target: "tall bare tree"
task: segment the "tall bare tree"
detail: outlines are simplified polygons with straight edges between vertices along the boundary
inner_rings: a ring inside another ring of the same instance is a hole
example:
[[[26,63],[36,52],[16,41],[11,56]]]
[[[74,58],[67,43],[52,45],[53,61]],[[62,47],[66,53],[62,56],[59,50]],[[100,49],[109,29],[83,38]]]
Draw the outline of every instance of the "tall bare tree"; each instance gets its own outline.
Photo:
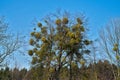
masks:
[[[13,53],[13,52],[18,50],[21,46],[21,43],[17,35],[16,38],[14,35],[9,33],[8,30],[8,25],[5,21],[4,17],[0,17],[0,66],[4,66],[3,65],[6,58],[7,57]]]
[[[100,32],[99,31],[100,35],[100,41],[101,47],[104,51],[105,54],[107,54],[108,58],[111,62],[111,63],[115,63],[117,65],[118,69],[117,76],[113,70],[114,76],[116,79],[114,80],[117,80],[118,77],[120,77],[119,74],[120,76],[119,72],[120,62],[120,19],[113,19],[115,20],[111,20],[106,27],[102,28]]]

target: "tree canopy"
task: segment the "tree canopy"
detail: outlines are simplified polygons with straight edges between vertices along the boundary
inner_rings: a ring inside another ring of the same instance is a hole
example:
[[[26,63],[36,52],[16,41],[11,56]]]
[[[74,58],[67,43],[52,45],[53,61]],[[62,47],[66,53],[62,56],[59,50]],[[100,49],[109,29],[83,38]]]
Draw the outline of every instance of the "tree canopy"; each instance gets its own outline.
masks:
[[[58,80],[60,75],[59,75],[62,69],[65,67],[69,69],[69,80],[73,79],[72,78],[73,73],[74,74],[72,69],[75,67],[78,68],[80,68],[80,65],[84,65],[85,64],[85,60],[83,56],[83,55],[91,53],[90,52],[90,50],[86,47],[92,42],[85,36],[87,31],[88,30],[84,27],[84,23],[82,20],[79,16],[77,17],[73,17],[71,18],[67,16],[59,16],[57,17],[54,15],[51,16],[53,17],[49,16],[45,18],[43,24],[42,22],[38,22],[37,27],[35,27],[33,32],[31,32],[31,38],[29,42],[29,44],[33,46],[33,49],[28,52],[31,57],[32,55],[32,64],[34,64],[34,66],[39,65],[41,65],[46,68],[46,73],[45,71],[46,77],[51,78]]]

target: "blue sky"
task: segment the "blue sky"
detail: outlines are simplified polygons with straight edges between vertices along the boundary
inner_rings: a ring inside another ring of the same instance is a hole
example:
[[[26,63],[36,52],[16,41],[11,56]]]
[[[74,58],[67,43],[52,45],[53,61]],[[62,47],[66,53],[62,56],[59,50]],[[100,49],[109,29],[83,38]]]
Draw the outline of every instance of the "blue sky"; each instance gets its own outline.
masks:
[[[51,12],[54,12],[59,8],[70,11],[71,12],[81,12],[85,14],[85,15],[88,19],[88,25],[90,28],[91,29],[95,29],[94,31],[98,29],[109,21],[111,18],[120,17],[120,0],[87,0],[0,0],[0,15],[4,15],[8,21],[12,30],[16,31],[27,32],[32,26],[31,24],[34,19],[35,18],[39,19],[47,14]]]
[[[84,14],[88,19],[88,26],[91,31],[94,35],[90,35],[93,37],[97,37],[97,33],[100,28],[105,26],[109,20],[113,18],[120,17],[120,0],[0,0],[0,16],[5,16],[7,21],[9,24],[10,29],[14,32],[20,32],[29,36],[29,34],[28,34],[34,26],[33,27],[32,23],[34,19],[35,18],[40,19],[47,14],[51,12],[55,12],[58,9],[67,10],[71,12],[80,12],[84,13]]]

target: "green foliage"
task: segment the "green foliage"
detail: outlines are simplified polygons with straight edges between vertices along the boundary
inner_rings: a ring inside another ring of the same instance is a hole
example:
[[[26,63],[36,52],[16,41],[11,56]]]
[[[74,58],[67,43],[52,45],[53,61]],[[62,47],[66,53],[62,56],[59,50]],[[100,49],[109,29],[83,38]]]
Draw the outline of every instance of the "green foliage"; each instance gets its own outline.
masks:
[[[114,44],[113,51],[118,51],[118,44]]]
[[[28,71],[24,68],[20,70],[16,68],[15,68],[12,70],[9,69],[9,67],[4,68],[6,69],[1,68],[0,71],[0,80],[23,80],[27,72]]]
[[[33,55],[33,51],[31,50],[30,49],[28,53],[31,57]]]
[[[49,71],[45,73],[48,74],[48,79],[51,76],[56,79],[59,78],[61,71],[64,65],[65,66],[68,68],[70,67],[71,69],[69,70],[73,71],[72,70],[74,67],[79,68],[80,66],[85,64],[85,61],[83,55],[85,54],[89,54],[90,50],[88,53],[87,50],[87,46],[90,45],[90,41],[87,39],[85,39],[85,31],[87,31],[84,26],[81,19],[77,17],[75,22],[71,24],[71,19],[66,17],[60,18],[52,18],[54,17],[50,18],[53,21],[50,21],[46,19],[45,22],[46,24],[43,25],[40,21],[37,25],[39,26],[32,32],[31,33],[31,38],[29,42],[33,47],[33,50],[31,50],[28,52],[31,57],[32,55],[32,64],[35,65],[41,65],[41,64]],[[71,75],[77,72],[72,72],[73,73],[68,76],[73,76]],[[73,66],[73,63],[77,64]],[[54,22],[56,23],[53,23]],[[54,26],[51,26],[52,25]]]
[[[106,61],[98,61],[97,63],[88,65],[89,66],[82,66],[79,68],[75,62],[72,62],[72,80],[95,80],[95,75],[97,79],[98,80],[115,80],[115,77],[114,78],[114,74],[111,69],[111,67],[112,65],[115,72],[115,75],[119,74],[118,73],[117,70],[117,66],[113,64],[110,64],[109,61],[105,60]],[[49,70],[46,66],[45,68],[42,64],[40,65],[38,65],[34,67],[32,67],[28,70],[27,70],[24,68],[19,70],[18,68],[14,68],[13,70],[9,69],[9,67],[4,68],[6,69],[1,68],[0,71],[0,80],[48,80],[48,76],[49,78],[49,79],[53,80],[54,78],[52,77],[55,77],[55,67],[50,67],[50,68]],[[70,73],[69,75],[70,70],[67,66],[63,66],[60,72],[59,77],[60,80],[69,80],[69,79]],[[95,65],[96,72],[93,72],[94,70],[93,66]],[[52,74],[53,75],[49,75],[48,73]],[[119,79],[116,79],[117,80],[119,80],[120,77],[117,78]]]
[[[42,27],[42,24],[40,23],[38,23],[38,27]]]
[[[63,24],[67,24],[68,22],[68,18],[63,18],[63,21],[62,19]]]
[[[57,19],[56,22],[57,25],[60,25],[61,23],[61,19]]]

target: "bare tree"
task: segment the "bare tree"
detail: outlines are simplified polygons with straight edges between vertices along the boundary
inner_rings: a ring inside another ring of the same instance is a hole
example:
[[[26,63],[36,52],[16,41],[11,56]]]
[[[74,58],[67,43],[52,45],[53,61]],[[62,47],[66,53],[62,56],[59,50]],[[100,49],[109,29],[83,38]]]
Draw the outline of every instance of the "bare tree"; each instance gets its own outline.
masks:
[[[7,57],[13,53],[13,52],[18,50],[21,46],[21,43],[18,36],[14,37],[16,36],[13,36],[13,34],[10,34],[8,30],[8,25],[9,24],[5,23],[4,17],[0,17],[0,66],[3,66],[4,62],[6,58]]]
[[[115,63],[116,64],[118,68],[117,74],[116,76],[114,69],[113,71],[113,66],[111,66],[114,74],[115,80],[117,80],[118,77],[120,77],[119,74],[120,60],[120,19],[113,19],[115,20],[111,20],[110,24],[109,22],[108,25],[106,27],[102,28],[100,32],[99,31],[100,37],[100,43],[101,47],[103,50],[106,55],[107,53],[108,59],[112,62],[110,63]]]

